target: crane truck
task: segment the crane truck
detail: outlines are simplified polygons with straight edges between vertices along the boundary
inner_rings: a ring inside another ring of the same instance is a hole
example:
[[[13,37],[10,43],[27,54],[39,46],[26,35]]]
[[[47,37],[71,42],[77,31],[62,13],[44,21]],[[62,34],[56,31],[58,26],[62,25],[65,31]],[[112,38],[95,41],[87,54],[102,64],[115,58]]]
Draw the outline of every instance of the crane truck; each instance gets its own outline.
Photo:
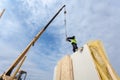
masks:
[[[50,24],[62,10],[65,6],[64,4],[53,17],[46,25],[47,26],[43,27],[43,29],[38,32],[38,33],[33,39],[27,46],[23,51],[14,62],[6,71],[7,72],[5,72],[0,76],[0,80],[25,80],[27,75],[27,72],[23,70],[20,70],[21,67],[24,62],[24,61],[26,57],[27,52],[29,51],[32,46],[34,46],[35,42],[39,39],[43,32],[47,29]]]

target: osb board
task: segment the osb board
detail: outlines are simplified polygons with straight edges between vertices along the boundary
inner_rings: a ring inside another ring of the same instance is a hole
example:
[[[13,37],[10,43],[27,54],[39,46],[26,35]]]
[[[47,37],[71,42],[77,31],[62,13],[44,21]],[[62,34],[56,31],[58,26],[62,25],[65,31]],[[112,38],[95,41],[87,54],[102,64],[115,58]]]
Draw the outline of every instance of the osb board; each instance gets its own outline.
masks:
[[[56,75],[54,76],[56,76],[55,80],[74,80],[73,77],[73,72],[72,65],[72,61],[69,55],[68,55],[64,57],[59,61],[57,66],[56,67],[56,73],[55,71]]]
[[[104,47],[101,41],[97,40],[96,41],[92,41],[88,43],[89,49],[90,47],[91,55],[96,65],[97,70],[101,78],[101,80],[119,80],[119,77],[114,70],[111,65],[106,54]]]

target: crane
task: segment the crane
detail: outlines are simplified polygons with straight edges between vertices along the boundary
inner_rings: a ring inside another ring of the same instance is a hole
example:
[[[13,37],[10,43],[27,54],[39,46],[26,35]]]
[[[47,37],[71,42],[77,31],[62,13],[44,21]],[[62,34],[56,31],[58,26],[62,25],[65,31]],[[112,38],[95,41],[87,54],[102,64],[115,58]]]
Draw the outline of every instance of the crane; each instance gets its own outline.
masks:
[[[1,18],[3,14],[5,11],[5,10],[4,8],[0,14],[0,18]]]
[[[35,43],[40,37],[48,27],[50,24],[62,10],[66,5],[63,5],[53,17],[46,25],[47,26],[43,27],[43,29],[38,32],[38,33],[33,39],[27,46],[23,51],[14,62],[6,71],[7,72],[3,73],[0,77],[0,80],[21,80],[25,80],[27,73],[26,71],[22,70],[20,70],[20,68],[24,62],[24,61],[26,57],[27,52],[29,51],[32,46],[34,46]],[[22,79],[22,77],[21,77],[24,73],[25,77]],[[14,69],[17,67],[17,68],[15,71]]]

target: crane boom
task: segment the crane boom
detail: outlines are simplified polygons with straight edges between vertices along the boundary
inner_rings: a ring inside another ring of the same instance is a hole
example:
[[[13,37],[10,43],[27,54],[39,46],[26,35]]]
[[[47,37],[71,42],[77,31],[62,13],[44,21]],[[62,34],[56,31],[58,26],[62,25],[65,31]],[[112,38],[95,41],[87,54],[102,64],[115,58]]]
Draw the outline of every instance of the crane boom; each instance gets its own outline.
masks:
[[[56,17],[61,11],[65,6],[64,4],[60,9],[53,17],[46,25],[43,29],[38,32],[38,33],[34,38],[23,51],[19,57],[18,55],[18,57],[15,61],[8,69],[5,74],[5,75],[10,76],[13,70],[18,64],[27,53],[31,47],[31,45],[32,47],[35,43],[46,29],[47,29],[50,24]]]
[[[3,9],[3,10],[0,14],[0,19],[5,11],[5,9]]]

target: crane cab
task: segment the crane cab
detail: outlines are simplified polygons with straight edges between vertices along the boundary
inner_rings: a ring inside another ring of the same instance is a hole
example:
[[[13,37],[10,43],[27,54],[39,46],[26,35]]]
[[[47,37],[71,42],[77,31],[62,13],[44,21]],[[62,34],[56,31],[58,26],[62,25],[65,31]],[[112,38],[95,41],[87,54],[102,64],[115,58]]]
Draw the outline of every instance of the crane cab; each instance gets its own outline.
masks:
[[[20,70],[17,75],[15,80],[25,80],[27,75],[27,72],[22,70]]]

